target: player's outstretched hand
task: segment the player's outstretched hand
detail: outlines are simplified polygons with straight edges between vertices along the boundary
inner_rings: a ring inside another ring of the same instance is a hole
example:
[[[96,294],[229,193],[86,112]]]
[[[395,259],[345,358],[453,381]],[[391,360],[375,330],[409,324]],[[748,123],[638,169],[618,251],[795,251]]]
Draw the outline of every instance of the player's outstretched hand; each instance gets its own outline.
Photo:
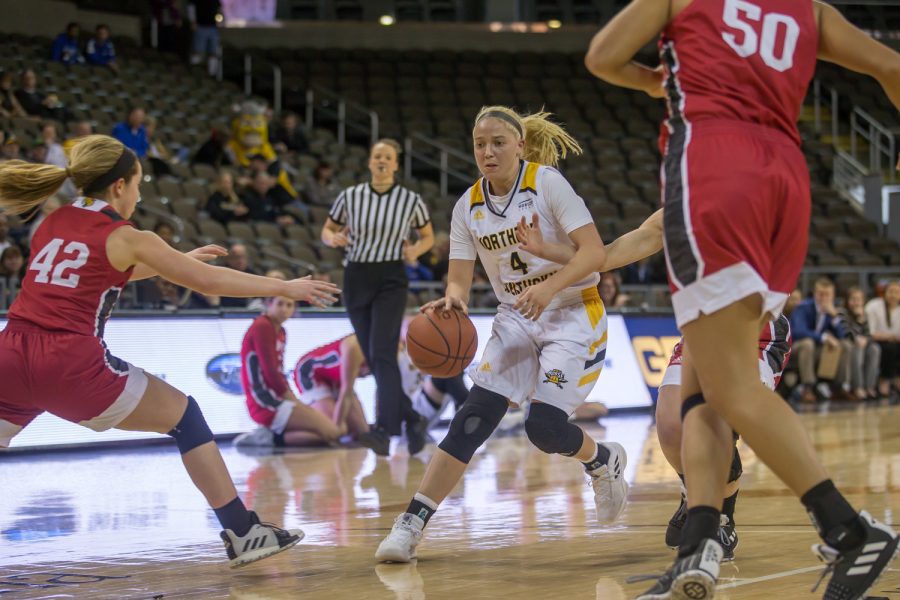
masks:
[[[296,279],[286,282],[289,290],[287,296],[297,300],[305,301],[314,306],[321,308],[325,308],[333,304],[337,299],[337,295],[342,291],[335,284],[311,279],[310,275],[302,278]]]
[[[538,257],[543,257],[543,237],[539,225],[539,217],[537,213],[533,213],[530,227],[523,215],[516,227],[516,234],[519,248],[524,251]]]
[[[224,247],[214,244],[210,244],[187,252],[186,255],[203,262],[209,262],[218,257],[223,257],[228,255],[228,251]]]
[[[446,296],[445,297],[435,300],[424,305],[420,308],[420,312],[424,313],[430,310],[441,311],[447,311],[455,308],[462,311],[466,316],[468,313],[467,303],[458,297]]]
[[[519,295],[513,308],[518,311],[526,318],[530,320],[537,320],[552,300],[555,292],[548,283],[548,280],[544,282],[531,286]]]

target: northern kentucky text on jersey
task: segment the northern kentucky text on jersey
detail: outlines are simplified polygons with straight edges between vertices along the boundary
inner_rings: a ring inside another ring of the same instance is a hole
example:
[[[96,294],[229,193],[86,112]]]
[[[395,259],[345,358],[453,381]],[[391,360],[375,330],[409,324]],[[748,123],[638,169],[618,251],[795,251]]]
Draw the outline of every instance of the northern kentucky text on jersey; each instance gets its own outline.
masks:
[[[516,229],[513,227],[505,230],[480,237],[478,241],[486,250],[491,251],[500,250],[508,246],[518,244],[518,240],[516,234]]]
[[[523,292],[527,288],[542,282],[557,273],[559,271],[553,271],[533,278],[511,282],[504,282],[504,289],[509,293],[516,296]]]

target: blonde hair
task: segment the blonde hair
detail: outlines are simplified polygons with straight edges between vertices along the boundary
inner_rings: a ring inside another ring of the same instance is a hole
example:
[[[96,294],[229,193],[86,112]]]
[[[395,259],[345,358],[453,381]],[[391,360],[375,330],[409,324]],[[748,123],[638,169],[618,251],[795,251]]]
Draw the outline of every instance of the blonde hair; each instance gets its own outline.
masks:
[[[479,112],[475,119],[475,126],[484,118],[495,118],[516,135],[518,140],[524,137],[525,145],[523,159],[527,161],[549,166],[556,166],[561,159],[565,159],[569,153],[580,155],[583,151],[578,142],[561,126],[549,120],[551,113],[542,110],[533,114],[522,116],[515,111],[505,106],[485,106]]]
[[[72,178],[76,188],[82,189],[112,169],[116,164],[125,149],[122,143],[111,137],[103,135],[90,135],[78,139],[69,150],[69,168],[62,168],[54,165],[38,164],[17,160],[0,163],[0,208],[11,214],[23,214],[32,211],[58,191],[68,177]],[[127,176],[126,182],[137,173],[138,163],[134,167]]]
[[[402,147],[400,143],[396,140],[392,138],[381,138],[374,143],[370,149],[370,153],[377,145],[381,144],[386,145],[394,149],[398,158],[402,153]]]

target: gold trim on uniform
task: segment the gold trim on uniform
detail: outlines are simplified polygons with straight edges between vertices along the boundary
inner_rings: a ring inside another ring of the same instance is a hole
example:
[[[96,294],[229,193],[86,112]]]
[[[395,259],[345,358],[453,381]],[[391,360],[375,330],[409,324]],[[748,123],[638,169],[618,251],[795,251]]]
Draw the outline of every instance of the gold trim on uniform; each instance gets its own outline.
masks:
[[[602,345],[607,342],[608,338],[608,331],[604,331],[604,332],[600,339],[596,341],[590,346],[588,354],[593,355],[598,348]]]
[[[470,188],[470,211],[476,207],[485,204],[485,202],[481,187],[481,178]]]
[[[582,290],[582,297],[592,328],[595,328],[602,319],[605,313],[605,309],[596,287],[590,287]]]
[[[538,163],[526,162],[525,169],[521,184],[518,191],[523,191],[530,190],[536,194],[536,180],[537,172],[540,166]]]
[[[585,375],[579,379],[577,387],[580,387],[589,383],[596,381],[599,377],[602,371],[602,367],[593,372]]]

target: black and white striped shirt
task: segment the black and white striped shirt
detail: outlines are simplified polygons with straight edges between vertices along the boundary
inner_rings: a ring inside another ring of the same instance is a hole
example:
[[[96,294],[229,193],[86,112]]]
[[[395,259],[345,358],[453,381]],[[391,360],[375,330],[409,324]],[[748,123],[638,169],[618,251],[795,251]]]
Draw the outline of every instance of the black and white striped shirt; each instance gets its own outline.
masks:
[[[347,250],[347,262],[369,263],[401,260],[403,243],[409,236],[410,227],[418,229],[427,225],[431,219],[426,205],[419,194],[396,184],[382,194],[377,193],[368,182],[344,189],[335,201],[328,216],[339,225],[347,226],[350,240]]]

